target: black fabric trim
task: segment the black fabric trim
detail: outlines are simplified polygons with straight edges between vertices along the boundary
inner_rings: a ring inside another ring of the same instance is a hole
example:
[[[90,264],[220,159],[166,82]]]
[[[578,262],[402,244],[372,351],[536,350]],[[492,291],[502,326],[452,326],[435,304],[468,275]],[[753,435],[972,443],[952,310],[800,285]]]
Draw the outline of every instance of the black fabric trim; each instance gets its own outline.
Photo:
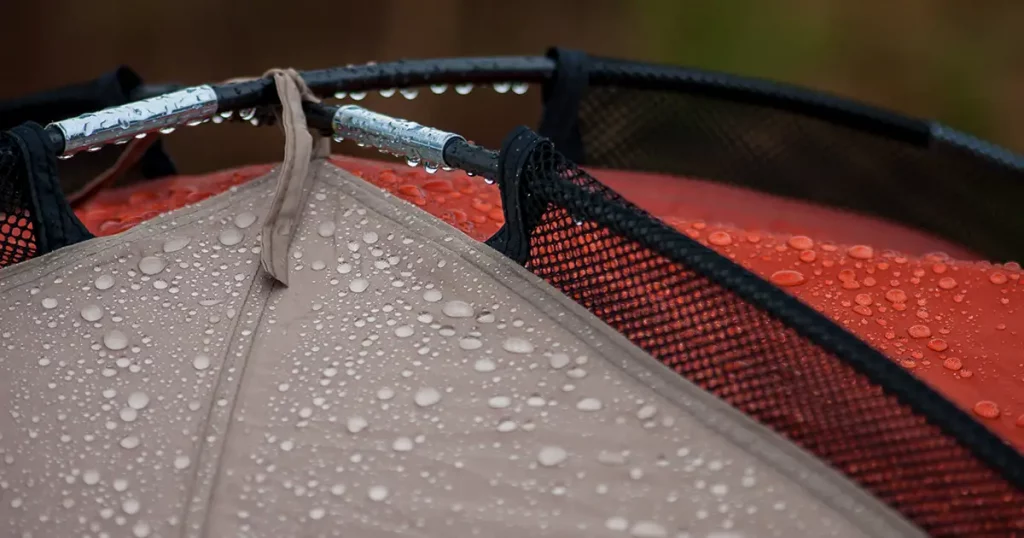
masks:
[[[500,191],[505,224],[485,243],[522,265],[528,260],[530,249],[530,239],[529,235],[540,216],[529,209],[533,204],[526,204],[524,198],[530,195],[524,191],[521,179],[523,171],[537,147],[543,144],[551,144],[550,141],[541,137],[527,127],[521,126],[511,132],[504,141],[499,156],[499,174],[497,179]]]
[[[36,123],[29,122],[10,130],[9,134],[18,146],[26,171],[27,189],[31,203],[31,218],[39,256],[53,251],[94,237],[76,216],[66,199],[60,185],[56,168],[56,153],[44,128]]]
[[[553,77],[545,82],[542,92],[544,105],[539,131],[541,135],[549,138],[563,155],[576,162],[584,162],[584,150],[579,123],[579,105],[589,84],[589,56],[581,51],[558,48],[551,48],[546,55],[556,62],[556,70]]]

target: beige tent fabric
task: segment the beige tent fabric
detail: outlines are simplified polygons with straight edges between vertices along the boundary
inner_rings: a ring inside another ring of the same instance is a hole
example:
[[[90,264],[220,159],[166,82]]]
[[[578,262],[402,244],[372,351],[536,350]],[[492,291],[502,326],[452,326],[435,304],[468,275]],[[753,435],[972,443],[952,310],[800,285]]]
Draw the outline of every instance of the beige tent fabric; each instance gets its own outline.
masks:
[[[311,191],[289,251],[291,286],[282,287],[260,269],[260,221],[274,197],[274,174],[110,238],[97,239],[0,271],[0,470],[0,536],[25,537],[388,537],[537,536],[711,538],[918,536],[920,532],[831,471],[668,370],[528,272],[442,222],[326,163],[311,165]]]

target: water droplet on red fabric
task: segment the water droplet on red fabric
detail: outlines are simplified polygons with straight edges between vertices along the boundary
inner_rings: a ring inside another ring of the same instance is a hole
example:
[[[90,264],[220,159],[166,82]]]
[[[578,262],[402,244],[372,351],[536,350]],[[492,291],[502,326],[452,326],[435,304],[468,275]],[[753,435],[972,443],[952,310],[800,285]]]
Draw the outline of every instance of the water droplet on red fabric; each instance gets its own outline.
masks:
[[[874,252],[872,247],[865,245],[856,245],[849,248],[848,255],[852,258],[861,260],[865,260],[873,258]]]
[[[963,378],[969,378],[973,377],[973,371],[968,369],[964,369],[960,371],[960,376]]]
[[[914,325],[908,328],[907,331],[910,336],[914,338],[926,338],[931,336],[932,332],[928,326],[918,324],[920,325]]]
[[[838,277],[839,281],[845,282],[854,281],[856,277],[856,273],[852,270],[848,269],[844,269],[839,272]]]
[[[711,233],[708,237],[708,242],[716,246],[727,246],[732,244],[733,240],[732,236],[728,233],[723,231],[716,231]]]
[[[866,316],[871,316],[873,313],[870,307],[863,305],[856,305],[851,309],[855,312],[861,315]]]
[[[854,300],[857,304],[865,306],[872,305],[873,301],[870,295],[866,293],[862,293],[857,295]]]
[[[953,357],[949,357],[943,361],[943,367],[949,370],[953,371],[957,371],[961,370],[962,366],[962,362],[959,358]]]
[[[931,268],[934,273],[939,274],[944,274],[948,270],[948,266],[943,263],[934,263]]]
[[[1008,279],[1006,274],[1002,272],[997,271],[989,275],[989,279],[991,283],[998,285],[1005,284]]]
[[[928,348],[938,352],[944,351],[948,348],[948,344],[945,340],[936,338],[929,341],[927,345]]]
[[[957,286],[957,282],[954,278],[950,277],[943,277],[938,281],[938,285],[941,289],[948,290],[955,288]]]
[[[787,244],[794,249],[804,251],[811,249],[814,245],[814,241],[810,237],[800,235],[796,236],[793,236],[788,239]]]
[[[886,292],[885,296],[886,300],[892,303],[903,303],[907,300],[907,296],[905,292],[899,289],[891,289]]]
[[[995,402],[988,400],[983,400],[976,403],[973,408],[974,413],[983,418],[990,419],[998,418],[1000,414],[1000,410],[998,406]]]
[[[806,263],[811,263],[815,261],[817,257],[816,251],[810,250],[804,250],[800,252],[799,257],[800,260]]]
[[[796,286],[802,284],[807,280],[804,274],[798,271],[792,270],[779,270],[772,274],[770,278],[771,282],[779,286]]]

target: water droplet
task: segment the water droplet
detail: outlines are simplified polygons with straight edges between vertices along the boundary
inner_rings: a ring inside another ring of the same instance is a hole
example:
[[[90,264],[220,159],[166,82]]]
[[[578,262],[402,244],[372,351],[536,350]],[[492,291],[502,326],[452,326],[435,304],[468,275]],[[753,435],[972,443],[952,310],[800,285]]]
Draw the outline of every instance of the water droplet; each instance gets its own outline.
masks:
[[[96,278],[94,282],[94,286],[97,290],[101,290],[101,291],[109,289],[114,285],[114,278],[109,275],[101,275],[100,277]]]
[[[396,92],[398,90],[395,88],[387,88],[383,89],[379,89],[379,95],[384,98],[389,98],[393,96]]]
[[[372,486],[368,491],[368,496],[370,500],[377,502],[383,501],[389,496],[389,491],[387,487],[378,485],[376,486]]]
[[[771,282],[779,286],[784,286],[788,287],[795,286],[802,284],[806,281],[806,277],[801,272],[787,269],[774,272],[770,277]]]
[[[323,518],[326,514],[326,510],[324,508],[316,507],[309,510],[309,515],[310,519],[315,520],[319,520]]]
[[[962,366],[962,362],[959,358],[953,357],[947,357],[943,362],[943,367],[949,370],[956,371],[961,370]]]
[[[944,351],[948,348],[948,344],[945,340],[936,338],[929,341],[927,345],[928,348],[934,351],[940,352]]]
[[[48,297],[41,301],[43,308],[48,309],[52,309],[56,307],[58,303],[57,299]]]
[[[353,416],[348,419],[346,425],[349,432],[355,434],[360,432],[364,430],[368,426],[368,422],[365,418],[358,416]]]
[[[457,94],[462,95],[468,95],[472,91],[473,87],[473,83],[463,83],[461,84],[455,84],[454,88]]]
[[[166,261],[162,258],[154,256],[148,256],[143,258],[139,261],[138,266],[139,270],[145,275],[155,275],[163,271],[166,266]]]
[[[318,226],[317,233],[322,237],[331,237],[335,234],[336,228],[335,222],[331,221],[323,221]]]
[[[377,390],[377,396],[379,400],[386,401],[391,399],[396,395],[393,389],[386,387]]]
[[[87,470],[83,472],[82,477],[83,482],[87,485],[94,485],[98,483],[100,479],[100,475],[98,471],[94,470]]]
[[[511,404],[511,399],[506,396],[497,396],[489,398],[488,402],[488,406],[495,409],[503,409],[509,407]]]
[[[414,327],[407,325],[397,327],[394,331],[395,335],[400,338],[405,338],[411,336],[414,332]]]
[[[637,521],[630,530],[631,537],[640,538],[666,538],[668,534],[666,528],[659,524],[651,521]]]
[[[188,246],[191,241],[191,237],[174,237],[165,241],[162,248],[163,252],[168,253],[176,252]]]
[[[496,365],[494,361],[488,358],[478,359],[474,364],[474,370],[478,372],[485,373],[492,372],[496,369]],[[480,340],[475,340],[478,342]]]
[[[128,343],[128,337],[122,332],[116,329],[106,333],[103,337],[103,342],[106,347],[111,350],[118,351],[127,347]]]
[[[603,408],[603,404],[600,400],[596,398],[588,397],[589,398],[584,398],[578,401],[576,405],[576,408],[581,411],[590,412],[598,411]]]
[[[367,244],[373,244],[377,243],[379,239],[379,235],[375,232],[367,232],[363,234],[363,241]]]
[[[637,412],[637,418],[641,420],[647,420],[653,418],[657,412],[657,408],[652,405],[643,405]]]
[[[806,236],[799,235],[790,237],[787,241],[787,244],[792,248],[796,250],[803,251],[811,249],[814,245],[814,241],[810,238]]]
[[[560,353],[554,353],[549,356],[549,362],[550,366],[554,369],[560,369],[565,367],[570,364],[571,360],[567,354],[558,352]]]
[[[257,221],[257,217],[254,213],[247,211],[235,215],[234,222],[235,226],[239,228],[244,229],[249,227]]]
[[[551,467],[556,466],[564,462],[568,456],[567,452],[562,448],[558,446],[545,446],[537,453],[537,460],[539,464],[545,467]]]
[[[119,411],[119,416],[121,420],[128,423],[133,422],[137,419],[138,413],[135,409],[129,408],[124,408]]]
[[[493,87],[494,91],[500,94],[504,94],[508,92],[511,88],[511,82],[494,82]]]
[[[406,437],[398,437],[393,441],[392,446],[392,450],[399,452],[407,452],[412,450],[414,446],[413,442],[410,438]]]
[[[363,91],[357,91],[359,92],[354,91],[349,94],[349,97],[356,101],[360,101],[364,99],[367,95],[367,92]]]
[[[479,339],[471,337],[464,337],[459,340],[459,347],[464,350],[475,350],[480,348],[484,345]]]
[[[524,339],[516,337],[510,337],[503,342],[502,346],[505,351],[518,354],[525,354],[532,353],[535,349],[532,343]]]
[[[335,92],[334,94],[334,98],[337,99],[344,99],[348,96],[347,92],[342,91],[340,92]]]
[[[987,400],[983,400],[976,403],[973,408],[974,413],[983,418],[988,419],[995,419],[1000,416],[1001,412],[998,406],[995,402]]]
[[[473,307],[467,303],[459,300],[448,301],[443,307],[442,311],[446,316],[454,318],[461,318],[472,317],[474,313]]]
[[[493,323],[495,321],[495,317],[493,313],[485,311],[480,314],[476,319],[477,322],[487,324]]]
[[[614,516],[607,519],[605,525],[608,530],[616,531],[620,532],[628,530],[629,526],[629,522],[624,518],[618,516]]]
[[[905,292],[899,289],[889,289],[885,294],[885,299],[891,303],[902,303],[906,302],[908,297]]]
[[[211,364],[211,360],[209,356],[205,354],[201,353],[194,357],[192,363],[193,367],[197,370],[205,370],[209,368]]]
[[[440,301],[442,298],[442,294],[440,291],[431,289],[424,292],[423,297],[424,300],[432,303]]]
[[[513,83],[511,88],[513,93],[517,95],[521,95],[526,94],[529,88],[529,84],[524,82],[517,82]]]
[[[867,260],[873,258],[874,252],[872,247],[865,245],[854,245],[848,249],[847,254],[852,258],[862,260]]]
[[[950,290],[956,288],[958,284],[954,278],[950,277],[942,277],[938,282],[938,287],[945,290]]]
[[[424,171],[428,173],[429,174],[435,174],[438,170],[438,165],[434,163],[432,163],[426,162],[428,163],[424,163]]]
[[[1000,285],[1004,284],[1008,281],[1008,277],[1004,272],[996,271],[989,275],[989,279],[992,284]]]
[[[404,88],[399,91],[405,99],[410,100],[414,100],[418,95],[420,91],[416,88]]]
[[[713,245],[718,246],[727,246],[732,244],[733,240],[732,236],[728,233],[723,231],[716,231],[711,233],[708,237],[708,242]]]
[[[357,278],[350,283],[349,288],[352,292],[357,293],[361,293],[367,290],[370,284],[368,280],[364,278]]]
[[[907,331],[910,336],[916,339],[926,338],[930,337],[932,333],[930,328],[928,326],[917,324],[919,325],[914,325],[908,328]]]
[[[140,442],[139,438],[135,436],[127,436],[129,437],[122,438],[119,443],[122,448],[129,449],[133,449],[139,446]]]
[[[243,240],[244,236],[243,231],[233,227],[222,230],[219,235],[218,239],[221,244],[227,246],[233,246],[238,244]]]
[[[429,407],[439,402],[441,398],[440,392],[436,389],[429,387],[425,387],[418,390],[414,396],[414,400],[417,405],[421,407]]]
[[[136,410],[141,410],[147,407],[150,400],[149,396],[143,392],[135,392],[129,395],[128,402],[129,407]]]
[[[446,92],[448,88],[448,84],[431,84],[430,87],[431,92],[437,95],[442,94]]]
[[[151,527],[147,522],[143,521],[139,521],[133,526],[132,531],[135,538],[146,538],[150,535],[151,531]]]
[[[343,495],[347,489],[344,485],[340,484],[334,484],[330,490],[332,495],[339,496]]]

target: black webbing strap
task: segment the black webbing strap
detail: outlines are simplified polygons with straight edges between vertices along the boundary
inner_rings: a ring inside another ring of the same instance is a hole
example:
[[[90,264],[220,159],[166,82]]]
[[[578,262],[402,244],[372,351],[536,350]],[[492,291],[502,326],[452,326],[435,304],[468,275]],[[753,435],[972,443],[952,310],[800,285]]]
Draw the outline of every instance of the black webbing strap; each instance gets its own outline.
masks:
[[[30,217],[33,224],[33,234],[40,255],[92,238],[93,236],[79,220],[68,203],[61,188],[56,168],[56,153],[52,147],[50,139],[43,127],[36,123],[29,122],[12,129],[5,135],[11,138],[20,150],[25,182],[22,186],[29,194],[30,208]]]
[[[577,163],[584,163],[584,151],[579,124],[579,106],[589,84],[589,57],[585,52],[558,48],[551,48],[546,55],[557,63],[555,76],[545,84],[542,91],[543,99],[543,112],[539,132],[543,136],[549,138],[563,155]]]
[[[485,243],[522,265],[528,260],[530,251],[530,234],[540,216],[530,209],[537,204],[527,204],[523,197],[529,195],[524,192],[521,180],[525,166],[530,162],[530,157],[539,145],[552,143],[527,127],[521,126],[510,133],[503,143],[499,158],[499,174],[497,179],[500,191],[505,224]]]

